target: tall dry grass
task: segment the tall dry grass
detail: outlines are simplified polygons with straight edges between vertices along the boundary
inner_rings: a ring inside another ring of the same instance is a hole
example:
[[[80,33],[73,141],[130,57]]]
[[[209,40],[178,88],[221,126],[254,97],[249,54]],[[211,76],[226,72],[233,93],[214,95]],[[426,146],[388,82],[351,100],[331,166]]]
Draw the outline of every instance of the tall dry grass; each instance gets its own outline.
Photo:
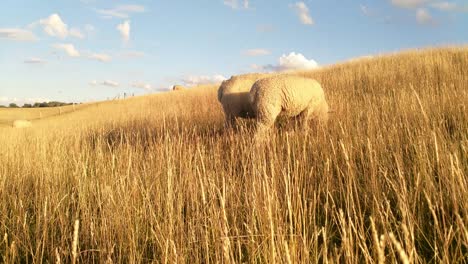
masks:
[[[468,99],[468,48],[448,48],[416,51],[329,67],[318,71],[298,73],[318,79],[323,85],[333,112],[328,126],[301,131],[288,128],[278,128],[264,145],[256,145],[251,139],[251,129],[248,124],[235,131],[224,131],[222,111],[216,99],[216,86],[94,105],[78,111],[37,122],[31,130],[0,129],[0,235],[0,254],[2,262],[80,262],[235,263],[239,262],[256,263],[424,263],[428,262],[461,263],[468,261],[468,113],[466,106]]]

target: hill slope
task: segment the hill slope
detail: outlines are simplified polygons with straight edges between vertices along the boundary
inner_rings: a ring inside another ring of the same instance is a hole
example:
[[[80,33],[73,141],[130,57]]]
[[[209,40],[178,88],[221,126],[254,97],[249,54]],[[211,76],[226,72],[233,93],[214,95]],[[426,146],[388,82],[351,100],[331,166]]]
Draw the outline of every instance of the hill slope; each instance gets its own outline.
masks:
[[[266,263],[369,262],[407,260],[411,262],[464,262],[468,257],[468,113],[466,106],[468,99],[468,47],[413,51],[332,66],[316,71],[292,73],[316,78],[322,83],[334,113],[327,127],[293,131],[287,126],[278,128],[265,145],[257,147],[252,141],[248,124],[236,132],[224,130],[221,107],[216,101],[216,86],[97,104],[72,113],[47,118],[34,123],[33,129],[19,130],[0,127],[0,234],[7,234],[0,246],[0,259],[7,262],[31,260],[53,262],[58,256],[64,261],[72,260],[74,224],[78,219],[78,259],[83,262],[104,262],[109,259],[115,262],[246,262]]]
[[[87,106],[85,105],[68,105],[70,106],[55,107],[33,108],[0,108],[0,126],[11,126],[12,122],[16,120],[27,120],[31,121],[43,119],[56,115],[60,115],[79,110]]]

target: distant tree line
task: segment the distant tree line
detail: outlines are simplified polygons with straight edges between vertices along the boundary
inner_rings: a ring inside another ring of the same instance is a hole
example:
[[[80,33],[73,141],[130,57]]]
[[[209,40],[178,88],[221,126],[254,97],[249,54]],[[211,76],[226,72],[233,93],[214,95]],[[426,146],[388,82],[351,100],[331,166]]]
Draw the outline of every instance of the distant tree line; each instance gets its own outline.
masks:
[[[39,103],[41,102],[36,102],[33,104],[26,103],[21,107],[24,108],[34,108],[53,107],[57,107],[71,105],[75,104],[73,103],[67,103],[56,101],[51,101],[49,102],[45,102]],[[11,108],[21,108],[15,103],[10,103],[8,107]],[[7,106],[0,105],[0,108],[4,108]]]

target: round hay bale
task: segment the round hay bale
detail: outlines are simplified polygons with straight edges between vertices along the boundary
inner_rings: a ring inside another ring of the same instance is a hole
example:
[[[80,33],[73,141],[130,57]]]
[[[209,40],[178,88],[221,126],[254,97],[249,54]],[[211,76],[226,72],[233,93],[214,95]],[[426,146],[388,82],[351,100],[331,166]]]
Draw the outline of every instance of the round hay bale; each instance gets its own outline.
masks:
[[[32,125],[32,123],[30,121],[26,120],[15,120],[13,123],[13,127],[16,128],[24,128],[31,127]]]
[[[174,85],[172,89],[174,91],[179,91],[187,89],[183,86],[181,85]]]

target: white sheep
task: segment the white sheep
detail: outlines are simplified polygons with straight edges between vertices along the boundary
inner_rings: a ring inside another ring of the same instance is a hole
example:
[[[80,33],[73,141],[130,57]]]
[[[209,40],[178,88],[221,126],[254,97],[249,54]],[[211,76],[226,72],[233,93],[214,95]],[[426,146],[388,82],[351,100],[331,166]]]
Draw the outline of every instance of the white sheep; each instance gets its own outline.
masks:
[[[257,120],[257,131],[261,132],[273,126],[278,116],[285,117],[297,117],[305,126],[308,120],[312,119],[321,122],[326,122],[328,119],[328,112],[329,108],[325,98],[324,92],[320,84],[315,80],[298,76],[278,75],[259,80],[254,83],[249,94],[252,106],[253,112]]]
[[[233,76],[227,80],[223,81],[218,90],[218,100],[222,105],[225,115],[226,121],[226,125],[230,126],[234,125],[236,118],[254,118],[249,99],[249,92],[254,82],[269,75],[265,74],[243,74],[245,75]]]
[[[31,125],[33,124],[29,121],[27,120],[16,120],[14,121],[12,126],[15,128],[25,128],[33,126]]]

